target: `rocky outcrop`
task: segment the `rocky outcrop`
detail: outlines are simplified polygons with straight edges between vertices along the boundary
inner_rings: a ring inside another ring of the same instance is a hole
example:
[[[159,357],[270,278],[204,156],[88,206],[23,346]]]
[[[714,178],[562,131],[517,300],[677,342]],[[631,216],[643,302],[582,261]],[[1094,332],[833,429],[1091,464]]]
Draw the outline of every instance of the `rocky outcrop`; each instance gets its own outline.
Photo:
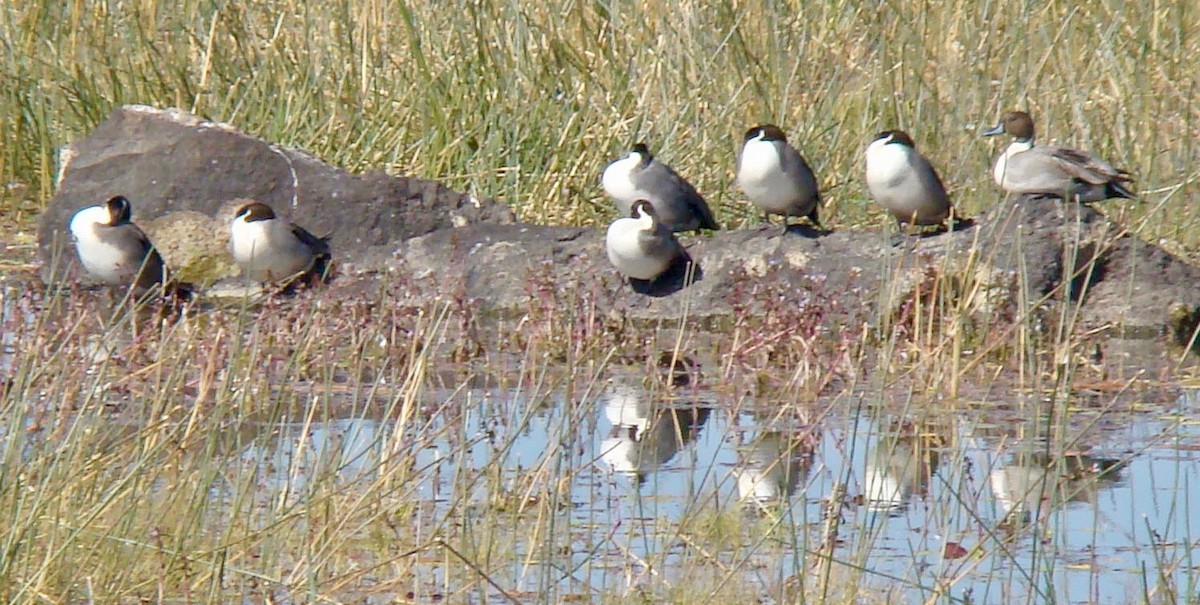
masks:
[[[1091,207],[1049,199],[1025,198],[1000,204],[981,217],[980,238],[968,242],[961,236],[953,248],[958,256],[971,249],[980,255],[980,263],[994,274],[1010,276],[1029,298],[1028,304],[1069,302],[1078,313],[1080,329],[1117,336],[1141,338],[1168,335],[1182,345],[1191,342],[1200,323],[1200,268],[1135,237]],[[1010,298],[1018,295],[1016,288],[1008,288]]]
[[[725,231],[681,238],[703,271],[702,279],[667,296],[648,297],[629,290],[607,262],[602,230],[559,227],[475,225],[448,231],[438,231],[403,242],[390,259],[379,259],[391,274],[496,308],[521,308],[543,291],[588,293],[588,300],[642,319],[692,317],[713,319],[766,310],[772,305],[804,305],[834,321],[876,321],[901,314],[916,296],[941,296],[937,310],[967,313],[983,320],[1006,321],[1040,315],[1039,321],[1054,321],[1063,304],[1070,305],[1078,329],[1109,335],[1141,338],[1168,335],[1186,345],[1200,322],[1200,269],[1127,234],[1094,209],[1051,199],[1023,199],[1003,203],[975,219],[974,225],[949,233],[909,239],[896,245],[881,233],[841,231],[821,234],[800,226],[781,236],[778,228]]]
[[[823,233],[804,227],[737,230],[681,238],[703,273],[694,284],[664,288],[654,297],[633,292],[607,263],[601,228],[557,227],[514,223],[508,209],[491,201],[460,195],[432,182],[377,174],[357,176],[326,165],[301,152],[277,146],[181,112],[127,106],[66,152],[59,190],[41,221],[42,254],[49,260],[72,212],[120,193],[134,201],[135,217],[160,247],[169,265],[220,277],[234,272],[226,250],[229,218],[245,197],[266,202],[314,233],[329,236],[342,273],[328,287],[327,296],[373,295],[379,288],[402,289],[414,302],[451,298],[483,311],[523,310],[538,300],[649,319],[701,318],[719,323],[780,309],[820,316],[820,322],[890,322],[920,303],[937,312],[1013,320],[1041,315],[1052,322],[1068,304],[1077,329],[1130,337],[1169,335],[1182,344],[1191,340],[1200,318],[1200,269],[1124,232],[1091,207],[1045,199],[1006,200],[957,231],[896,242],[882,233],[843,231]]]
[[[235,272],[227,253],[228,225],[237,206],[232,200],[253,199],[271,205],[277,212],[319,236],[329,235],[334,250],[365,252],[429,232],[481,222],[509,223],[513,215],[505,205],[456,193],[433,181],[374,173],[357,175],[329,166],[303,152],[274,145],[241,132],[228,125],[211,122],[178,110],[162,110],[141,106],[123,106],[85,138],[68,146],[62,153],[58,189],[39,222],[39,241],[43,259],[62,258],[71,266],[74,254],[59,254],[58,244],[67,242],[67,225],[72,214],[80,208],[100,203],[115,195],[125,195],[133,204],[134,218],[163,251],[168,264],[182,271],[185,278],[208,282]]]

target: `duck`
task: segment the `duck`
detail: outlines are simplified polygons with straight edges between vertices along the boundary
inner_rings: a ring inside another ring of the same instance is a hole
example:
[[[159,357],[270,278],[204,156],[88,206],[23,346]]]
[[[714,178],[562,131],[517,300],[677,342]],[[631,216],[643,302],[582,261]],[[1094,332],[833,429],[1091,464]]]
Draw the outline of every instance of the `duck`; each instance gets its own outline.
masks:
[[[720,229],[706,201],[689,182],[676,173],[672,168],[654,157],[645,143],[636,143],[626,157],[614,161],[607,165],[602,174],[601,183],[605,192],[613,201],[621,217],[629,217],[635,202],[641,199],[648,200],[654,208],[657,218],[673,232],[694,231],[702,229],[715,230]]]
[[[240,207],[231,224],[231,249],[235,262],[249,279],[264,283],[285,284],[307,274],[321,275],[331,256],[326,238],[318,238],[299,226],[279,217],[269,205],[259,202],[251,202]]]
[[[1095,202],[1113,198],[1138,199],[1126,186],[1133,182],[1128,172],[1117,168],[1092,153],[1062,146],[1034,144],[1035,128],[1033,118],[1025,111],[1007,111],[997,126],[981,132],[982,136],[993,136],[1007,133],[1015,138],[997,159],[993,171],[993,177],[998,186],[1010,193],[1051,196],[1083,202]]]
[[[126,197],[118,195],[108,199],[104,204],[82,208],[73,215],[69,222],[69,229],[80,263],[89,276],[98,281],[113,286],[132,287],[136,294],[143,294],[168,281],[165,264],[151,241],[143,231],[131,221],[132,205]]]
[[[629,216],[617,219],[609,226],[606,236],[607,255],[615,268],[626,277],[636,280],[653,281],[668,270],[677,260],[687,255],[671,230],[658,219],[656,208],[647,200],[639,199],[633,205]]]
[[[819,228],[819,214],[820,193],[815,175],[805,159],[788,143],[786,135],[778,126],[771,124],[762,124],[751,127],[744,133],[742,150],[739,154],[736,178],[738,185],[754,205],[766,213],[768,222],[770,214],[783,216],[784,234],[788,227],[788,217],[807,217],[812,224]]]
[[[879,133],[869,145],[866,151],[866,183],[873,199],[890,212],[901,225],[927,226],[944,224],[951,215],[952,206],[941,180],[930,162],[915,149],[915,145],[910,135],[901,130],[887,130]]]

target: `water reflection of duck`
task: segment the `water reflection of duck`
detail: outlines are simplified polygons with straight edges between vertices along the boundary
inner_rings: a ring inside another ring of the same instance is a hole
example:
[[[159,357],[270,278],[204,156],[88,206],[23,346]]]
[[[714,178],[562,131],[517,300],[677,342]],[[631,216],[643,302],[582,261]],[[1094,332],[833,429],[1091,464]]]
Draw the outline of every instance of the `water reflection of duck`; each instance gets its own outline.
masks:
[[[920,430],[910,426],[901,426],[893,431],[881,435],[873,450],[867,457],[863,482],[864,497],[870,510],[892,514],[901,512],[914,494],[921,496],[927,494],[931,478],[938,468],[943,439],[931,430]]]
[[[764,504],[785,500],[794,493],[801,480],[807,477],[811,466],[815,444],[812,435],[807,431],[765,431],[760,433],[748,444],[739,449],[737,466],[731,471],[735,478],[739,497],[744,501],[753,501]]]
[[[639,386],[614,380],[605,398],[604,413],[612,426],[608,437],[601,443],[601,457],[614,471],[636,476],[640,483],[652,472],[667,462],[686,444],[692,441],[709,416],[712,407],[698,405],[684,408],[667,407]]]
[[[1092,502],[1101,487],[1113,484],[1120,479],[1120,470],[1125,464],[1120,460],[1095,457],[1080,453],[1069,453],[1057,456],[1041,452],[1022,452],[1014,455],[1010,462],[989,472],[989,482],[996,498],[1007,517],[1008,522],[1027,521],[1034,510],[1045,512],[1071,502]]]
[[[255,492],[269,499],[283,496],[291,500],[307,498],[309,484],[333,478],[340,485],[347,485],[359,481],[369,481],[379,473],[384,456],[382,449],[388,427],[383,421],[365,418],[330,419],[308,425],[285,425],[273,432],[270,439],[253,439],[239,454],[241,464],[254,467],[262,489]]]

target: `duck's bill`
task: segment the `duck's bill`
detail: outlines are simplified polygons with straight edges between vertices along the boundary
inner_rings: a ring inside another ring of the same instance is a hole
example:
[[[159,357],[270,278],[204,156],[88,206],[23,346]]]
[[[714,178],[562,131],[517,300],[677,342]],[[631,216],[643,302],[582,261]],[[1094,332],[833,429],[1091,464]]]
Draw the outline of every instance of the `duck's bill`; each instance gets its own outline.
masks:
[[[992,136],[1002,134],[1004,133],[1004,124],[1002,123],[993,127],[982,132],[980,136]]]

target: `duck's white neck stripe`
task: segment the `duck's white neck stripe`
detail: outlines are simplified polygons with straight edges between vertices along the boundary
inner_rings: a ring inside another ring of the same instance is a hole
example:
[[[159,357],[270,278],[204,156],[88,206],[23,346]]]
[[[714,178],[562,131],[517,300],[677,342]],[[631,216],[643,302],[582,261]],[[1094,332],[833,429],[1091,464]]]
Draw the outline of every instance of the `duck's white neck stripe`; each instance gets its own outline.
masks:
[[[653,229],[654,225],[654,218],[650,215],[639,208],[634,210],[635,217],[633,217],[637,222],[638,229],[644,231],[649,231]]]
[[[1032,139],[1016,139],[1007,147],[1005,155],[1010,156],[1014,154],[1030,150],[1033,146],[1033,142]]]

